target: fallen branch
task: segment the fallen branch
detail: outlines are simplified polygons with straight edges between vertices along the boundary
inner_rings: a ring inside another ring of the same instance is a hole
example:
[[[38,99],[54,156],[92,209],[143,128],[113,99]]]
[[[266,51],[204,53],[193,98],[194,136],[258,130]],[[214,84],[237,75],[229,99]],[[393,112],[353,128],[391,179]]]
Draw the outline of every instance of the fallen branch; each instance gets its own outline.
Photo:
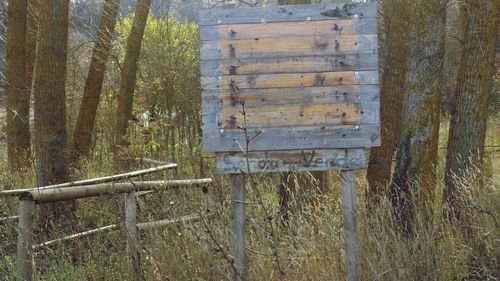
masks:
[[[117,229],[119,226],[116,224],[112,224],[114,225],[110,225],[95,229],[79,233],[52,240],[39,244],[34,245],[33,248],[34,250],[52,245],[53,244],[69,240],[74,240],[72,239],[80,238],[92,235],[100,232]]]
[[[61,188],[76,186],[84,186],[94,184],[105,183],[115,181],[122,180],[145,175],[169,169],[177,168],[177,164],[172,163],[169,164],[137,171],[109,176],[97,178],[78,181],[70,182],[47,186],[41,187],[24,189],[8,190],[0,191],[0,197],[13,196],[18,196],[24,193],[32,191],[36,191],[40,192],[48,189]]]
[[[18,216],[9,216],[7,217],[0,217],[0,223],[3,223],[10,220],[18,220]]]
[[[148,229],[162,227],[167,226],[173,224],[185,224],[189,222],[196,221],[200,219],[200,215],[196,214],[190,214],[192,215],[188,215],[172,219],[167,219],[156,221],[140,223],[137,224],[137,228],[142,231]]]
[[[135,161],[147,163],[159,165],[164,165],[169,163],[166,162],[157,160],[146,158],[141,158],[137,157],[139,158],[130,158],[131,160],[135,160]]]

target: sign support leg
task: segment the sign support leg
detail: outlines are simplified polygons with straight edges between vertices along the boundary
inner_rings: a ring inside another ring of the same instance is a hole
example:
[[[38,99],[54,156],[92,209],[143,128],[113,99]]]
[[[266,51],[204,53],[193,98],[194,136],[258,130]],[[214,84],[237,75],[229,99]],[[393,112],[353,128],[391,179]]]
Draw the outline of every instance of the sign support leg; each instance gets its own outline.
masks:
[[[245,207],[245,174],[236,174],[234,175],[230,175],[231,195],[231,228],[232,232],[231,243],[231,253],[234,258],[234,263],[237,270],[238,274],[235,273],[233,277],[233,281],[245,281],[247,272],[245,254],[245,224],[246,220]]]
[[[361,281],[361,274],[359,264],[357,232],[356,209],[356,204],[357,200],[356,195],[356,178],[353,170],[349,170],[345,171],[342,171],[341,180],[341,184],[343,208],[343,216],[344,222],[343,222],[345,241],[346,271],[346,281]]]

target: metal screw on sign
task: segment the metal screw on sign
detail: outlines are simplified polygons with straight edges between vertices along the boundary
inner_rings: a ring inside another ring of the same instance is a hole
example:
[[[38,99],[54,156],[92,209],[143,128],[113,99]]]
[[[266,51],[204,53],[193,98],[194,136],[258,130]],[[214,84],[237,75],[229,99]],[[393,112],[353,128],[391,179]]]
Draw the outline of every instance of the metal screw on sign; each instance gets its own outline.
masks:
[[[311,17],[309,15],[306,20],[309,21],[311,20]]]
[[[353,129],[355,130],[359,130],[360,129],[359,125],[355,125]]]
[[[224,78],[222,76],[218,76],[218,80],[222,80]]]
[[[222,21],[220,20],[218,20],[219,25]]]
[[[222,134],[224,133],[224,129],[220,129],[219,131],[221,135]]]

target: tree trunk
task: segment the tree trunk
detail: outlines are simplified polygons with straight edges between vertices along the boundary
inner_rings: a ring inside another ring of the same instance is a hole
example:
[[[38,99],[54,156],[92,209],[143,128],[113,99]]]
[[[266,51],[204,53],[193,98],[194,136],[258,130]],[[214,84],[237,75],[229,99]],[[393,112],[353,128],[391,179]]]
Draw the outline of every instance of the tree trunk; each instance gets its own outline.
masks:
[[[45,0],[40,2],[39,22],[33,83],[35,126],[35,146],[37,182],[38,186],[54,184],[68,181],[67,144],[65,89],[68,34],[69,0]],[[71,202],[42,205],[41,212],[42,222],[46,228],[52,223],[60,225],[66,230],[75,218],[76,202]]]
[[[488,113],[488,106],[493,90],[493,77],[495,73],[495,46],[498,33],[500,3],[488,0],[468,0],[461,4],[461,17],[464,21],[463,30],[464,34],[462,54],[458,72],[457,83],[451,115],[446,162],[445,179],[446,186],[443,198],[445,211],[449,211],[449,215],[461,221],[465,218],[460,213],[470,199],[466,187],[475,187],[481,185],[481,173],[483,166],[483,159]]]
[[[11,170],[14,171],[29,167],[30,145],[29,116],[30,94],[26,78],[26,41],[27,19],[27,0],[21,0],[17,1],[11,1],[8,6],[8,22],[7,35],[6,58],[6,81],[7,87],[6,96],[7,118],[7,137],[8,159]]]
[[[382,16],[383,17],[380,29],[380,39],[381,45],[379,57],[382,64],[380,93],[381,113],[381,137],[382,143],[380,147],[375,147],[370,150],[370,158],[367,173],[367,177],[369,185],[368,199],[370,204],[377,202],[379,197],[384,195],[388,190],[386,187],[390,185],[392,163],[395,150],[399,141],[400,131],[400,124],[403,96],[406,78],[406,71],[408,32],[408,18],[409,14],[405,5],[401,5],[402,0],[389,0],[382,2],[381,6]]]
[[[414,207],[418,207],[419,213],[423,215],[424,220],[431,222],[432,206],[434,199],[436,180],[435,172],[437,161],[438,138],[440,119],[440,101],[442,93],[442,69],[444,58],[444,45],[446,14],[446,0],[413,0],[407,2],[410,13],[410,24],[408,58],[405,95],[403,100],[402,137],[399,142],[396,165],[391,188],[395,210],[399,224],[406,234],[410,234],[412,226]]]
[[[32,84],[33,76],[36,51],[36,40],[38,29],[38,20],[39,4],[39,0],[28,0],[27,30],[26,47],[26,55],[27,59],[26,64],[26,72],[27,84],[31,93],[32,88]]]
[[[89,69],[85,84],[84,91],[77,121],[74,132],[70,154],[72,162],[77,162],[80,156],[87,156],[91,148],[92,142],[92,137],[95,121],[96,114],[98,107],[105,73],[107,60],[111,49],[111,44],[116,23],[116,19],[120,0],[106,0],[104,4],[100,23]]]
[[[122,70],[118,96],[118,103],[115,130],[115,155],[119,155],[122,147],[127,146],[126,134],[127,126],[132,117],[132,111],[133,99],[136,82],[136,75],[143,36],[151,3],[151,0],[138,0],[134,17],[133,24],[129,35],[127,39],[127,47]]]

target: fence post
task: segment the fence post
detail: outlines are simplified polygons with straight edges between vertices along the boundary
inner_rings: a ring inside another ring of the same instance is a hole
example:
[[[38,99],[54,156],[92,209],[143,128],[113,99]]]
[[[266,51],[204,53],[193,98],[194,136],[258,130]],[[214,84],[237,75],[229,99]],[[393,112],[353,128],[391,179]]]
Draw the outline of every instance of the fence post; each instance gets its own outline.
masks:
[[[18,232],[17,254],[16,259],[16,275],[17,281],[28,281],[32,280],[33,276],[32,251],[33,235],[33,228],[35,212],[35,202],[29,198],[25,198],[19,197],[19,209]]]
[[[356,178],[353,170],[348,170],[346,171],[342,171],[341,180],[343,215],[344,220],[343,224],[345,239],[346,272],[346,281],[361,281],[361,276],[359,264],[357,236],[356,207]]]
[[[232,219],[231,228],[232,232],[231,247],[232,256],[234,257],[234,264],[239,274],[234,273],[233,280],[236,281],[242,281],[246,280],[246,274],[247,272],[245,254],[245,223],[246,219],[245,208],[245,178],[244,174],[236,174],[230,175],[231,193],[231,209]]]
[[[135,191],[125,193],[125,221],[127,237],[127,250],[129,261],[130,268],[132,276],[131,275],[131,280],[139,280],[142,276],[141,272],[140,257],[140,246],[138,234],[137,223],[137,207],[136,196]]]

